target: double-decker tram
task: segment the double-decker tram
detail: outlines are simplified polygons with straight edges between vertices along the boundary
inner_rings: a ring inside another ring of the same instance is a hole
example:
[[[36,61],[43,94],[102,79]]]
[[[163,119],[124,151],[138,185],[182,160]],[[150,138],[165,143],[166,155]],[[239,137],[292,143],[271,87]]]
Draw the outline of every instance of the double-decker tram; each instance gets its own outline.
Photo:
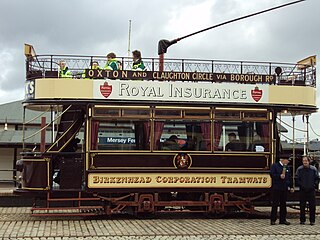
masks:
[[[316,72],[314,55],[294,64],[265,62],[171,59],[165,61],[163,71],[159,71],[159,60],[144,58],[146,71],[132,71],[130,58],[119,58],[122,70],[111,71],[103,69],[106,59],[100,56],[70,56],[36,55],[30,51],[31,46],[26,46],[27,65],[26,96],[24,103],[25,112],[31,110],[42,112],[49,111],[52,115],[51,123],[43,127],[39,132],[43,137],[49,125],[53,138],[51,143],[41,141],[40,152],[35,152],[25,149],[17,165],[21,172],[22,186],[17,192],[34,196],[36,200],[32,210],[35,215],[57,214],[80,215],[111,214],[125,212],[151,214],[168,211],[218,213],[233,211],[254,212],[254,206],[269,204],[269,190],[271,186],[270,167],[277,160],[281,151],[277,118],[281,114],[301,115],[316,112]],[[59,63],[62,59],[69,68],[71,75],[67,77],[59,77]],[[92,69],[93,61],[98,62],[101,68]]]

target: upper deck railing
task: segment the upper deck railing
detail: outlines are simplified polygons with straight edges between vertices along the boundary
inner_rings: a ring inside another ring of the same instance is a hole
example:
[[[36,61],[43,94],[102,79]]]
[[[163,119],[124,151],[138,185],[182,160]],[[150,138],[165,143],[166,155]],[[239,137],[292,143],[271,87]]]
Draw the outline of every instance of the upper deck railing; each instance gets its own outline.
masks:
[[[269,84],[289,85],[308,86],[316,87],[316,67],[312,65],[271,62],[236,61],[212,60],[186,59],[166,59],[163,68],[165,72],[177,72],[227,74],[244,75],[248,75],[252,76],[257,75],[265,75],[274,76],[274,80],[269,82]],[[59,62],[63,60],[66,64],[71,72],[73,78],[83,78],[85,69],[90,69],[93,61],[98,62],[101,69],[103,69],[107,62],[106,57],[100,56],[87,56],[65,55],[39,55],[27,59],[26,64],[26,73],[27,79],[44,78],[53,76],[48,73],[60,70],[59,69]],[[159,71],[159,58],[144,58],[143,60],[146,67],[146,71],[150,71],[154,72]],[[119,57],[118,59],[122,66],[122,70],[132,70],[132,58],[126,57]],[[244,82],[256,84],[258,82]]]

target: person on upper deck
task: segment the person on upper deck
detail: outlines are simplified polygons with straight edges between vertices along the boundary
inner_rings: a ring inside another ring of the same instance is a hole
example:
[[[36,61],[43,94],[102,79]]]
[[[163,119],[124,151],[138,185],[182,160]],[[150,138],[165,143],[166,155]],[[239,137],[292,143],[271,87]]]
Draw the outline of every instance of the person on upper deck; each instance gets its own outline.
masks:
[[[66,62],[63,60],[62,59],[59,63],[59,78],[72,78],[72,73],[71,73],[66,65]]]
[[[235,133],[232,133],[228,134],[228,136],[229,141],[226,145],[225,150],[228,151],[242,151],[243,149],[243,144],[241,144],[239,140],[236,139],[236,135]]]
[[[90,69],[96,70],[94,69],[100,69],[99,64],[97,61],[93,61],[91,67],[90,65]],[[85,69],[82,74],[82,78],[86,78],[85,70],[86,71]]]
[[[132,70],[137,71],[146,71],[146,68],[143,61],[141,57],[141,52],[138,50],[134,50],[132,53],[133,59],[133,63]]]
[[[107,54],[107,62],[104,68],[106,70],[113,70],[113,71],[117,70],[121,70],[121,64],[116,58],[116,54],[112,52],[111,52]]]

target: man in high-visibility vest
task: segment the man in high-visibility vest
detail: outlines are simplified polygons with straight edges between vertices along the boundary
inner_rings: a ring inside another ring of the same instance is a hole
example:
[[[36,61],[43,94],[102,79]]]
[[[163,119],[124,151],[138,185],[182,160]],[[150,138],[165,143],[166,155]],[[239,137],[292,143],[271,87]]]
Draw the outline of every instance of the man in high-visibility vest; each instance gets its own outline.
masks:
[[[107,62],[104,68],[106,70],[113,70],[113,71],[117,70],[121,70],[121,64],[116,58],[116,57],[115,53],[112,52],[107,54]]]
[[[141,52],[138,50],[136,50],[132,52],[133,59],[133,63],[132,70],[137,71],[146,71],[146,68],[143,61],[141,57]]]
[[[91,67],[89,68],[94,70],[95,69],[100,69],[99,64],[97,61],[93,61]],[[85,69],[82,74],[82,78],[86,78],[85,70],[86,71]]]
[[[60,67],[59,74],[59,78],[72,78],[72,73],[71,73],[66,65],[66,62],[63,60],[59,62],[59,69]]]

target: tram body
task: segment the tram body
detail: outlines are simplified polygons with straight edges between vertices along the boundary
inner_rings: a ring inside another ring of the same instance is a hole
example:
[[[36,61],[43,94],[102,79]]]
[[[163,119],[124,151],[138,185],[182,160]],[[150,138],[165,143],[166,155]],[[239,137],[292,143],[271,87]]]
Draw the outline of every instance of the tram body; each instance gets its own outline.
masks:
[[[287,113],[294,115],[310,114],[316,111],[315,65],[311,57],[311,63],[297,64],[204,61],[190,60],[169,60],[163,72],[158,71],[157,59],[145,59],[148,71],[142,72],[131,71],[129,59],[122,58],[123,69],[118,71],[91,70],[90,65],[95,58],[102,65],[105,59],[97,57],[51,56],[35,56],[27,58],[27,71],[25,108],[40,111],[50,110],[55,113],[56,132],[52,143],[42,143],[44,151],[36,153],[26,149],[17,165],[22,172],[22,187],[15,192],[27,194],[46,200],[46,205],[35,205],[32,210],[35,215],[49,214],[50,210],[55,210],[54,214],[63,214],[65,209],[73,209],[75,215],[110,214],[123,212],[146,213],[150,214],[168,211],[192,211],[212,213],[222,213],[228,211],[240,211],[253,212],[256,205],[269,204],[269,190],[271,186],[270,167],[277,160],[281,151],[277,119],[280,114]],[[78,67],[71,67],[73,79],[57,78],[58,61],[63,58],[70,67],[74,61]],[[237,135],[229,145],[229,135]],[[71,201],[78,201],[77,207],[72,206]],[[79,60],[84,65],[79,67]]]

